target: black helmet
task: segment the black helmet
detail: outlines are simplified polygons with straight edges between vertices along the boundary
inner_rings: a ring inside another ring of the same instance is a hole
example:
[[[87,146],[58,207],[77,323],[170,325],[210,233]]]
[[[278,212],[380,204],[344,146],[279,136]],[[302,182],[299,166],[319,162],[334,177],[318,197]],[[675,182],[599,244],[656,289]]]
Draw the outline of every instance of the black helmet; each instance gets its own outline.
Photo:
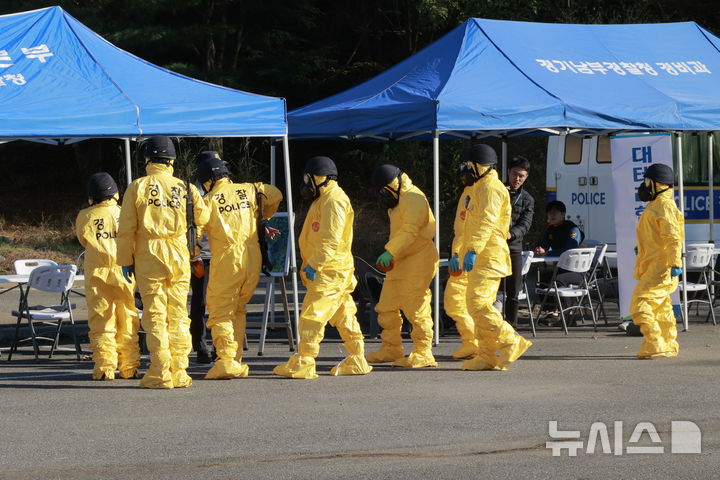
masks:
[[[463,151],[461,158],[461,162],[471,162],[482,165],[495,165],[497,162],[497,155],[493,148],[485,144],[477,144]]]
[[[230,174],[225,163],[220,157],[219,153],[215,151],[204,151],[196,155],[195,159],[197,167],[197,177],[201,184],[203,184],[208,181],[215,180],[226,177]]]
[[[112,177],[106,172],[101,172],[90,175],[87,186],[87,197],[92,200],[93,203],[98,203],[108,198],[112,197],[118,193],[118,188],[116,183]]]
[[[668,165],[657,163],[650,165],[646,171],[644,177],[666,185],[674,185],[674,174],[672,169]]]
[[[303,174],[309,174],[321,176],[332,176],[337,177],[338,173],[337,168],[332,159],[326,156],[316,156],[311,158],[306,162]]]
[[[371,179],[371,183],[374,189],[379,190],[385,186],[393,182],[402,172],[398,167],[390,164],[385,164],[376,168],[373,173]]]
[[[145,158],[176,158],[176,153],[174,145],[169,137],[163,136],[154,136],[147,139],[143,145],[143,154]]]

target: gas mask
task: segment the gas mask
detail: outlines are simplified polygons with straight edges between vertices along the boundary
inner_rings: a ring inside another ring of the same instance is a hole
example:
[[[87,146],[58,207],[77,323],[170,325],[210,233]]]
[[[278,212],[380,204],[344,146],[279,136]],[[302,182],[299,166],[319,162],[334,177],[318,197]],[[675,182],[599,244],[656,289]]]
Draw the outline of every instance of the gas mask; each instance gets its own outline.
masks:
[[[655,199],[660,194],[666,191],[672,187],[667,186],[664,190],[656,191],[657,185],[655,181],[649,178],[645,178],[643,182],[639,186],[637,190],[637,194],[639,199],[643,202],[649,202]]]
[[[398,205],[399,201],[399,197],[402,186],[402,179],[400,174],[397,178],[398,184],[397,190],[395,190],[388,184],[381,188],[379,192],[380,198],[381,206],[390,209],[394,208]]]
[[[303,182],[300,187],[299,192],[301,197],[306,200],[312,200],[317,199],[320,195],[320,187],[327,185],[330,180],[335,178],[333,175],[329,175],[325,176],[325,180],[318,184],[316,181],[315,175],[307,173],[303,175]]]
[[[473,185],[489,173],[492,169],[492,165],[486,165],[487,169],[482,174],[478,174],[478,170],[481,165],[474,164],[473,162],[464,162],[460,164],[456,177],[458,184],[462,187],[468,187]]]

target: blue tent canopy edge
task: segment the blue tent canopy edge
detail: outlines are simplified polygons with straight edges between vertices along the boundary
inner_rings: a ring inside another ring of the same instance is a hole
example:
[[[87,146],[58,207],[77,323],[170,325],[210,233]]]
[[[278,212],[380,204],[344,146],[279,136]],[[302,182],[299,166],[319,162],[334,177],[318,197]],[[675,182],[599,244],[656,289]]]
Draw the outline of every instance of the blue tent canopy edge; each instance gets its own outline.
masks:
[[[444,135],[475,136],[497,133],[511,135],[566,133],[603,133],[628,130],[657,131],[703,131],[720,129],[720,39],[693,22],[658,24],[607,25],[546,24],[472,18],[419,52],[362,84],[288,113],[290,138],[316,138],[397,140],[427,138],[436,130]]]
[[[283,136],[287,134],[287,120],[285,100],[231,89],[193,79],[156,66],[114,46],[85,26],[58,6],[32,11],[0,16],[0,98],[3,108],[0,118],[0,139],[39,139],[46,138],[69,139],[105,137],[123,138],[156,135],[224,137],[241,136]]]

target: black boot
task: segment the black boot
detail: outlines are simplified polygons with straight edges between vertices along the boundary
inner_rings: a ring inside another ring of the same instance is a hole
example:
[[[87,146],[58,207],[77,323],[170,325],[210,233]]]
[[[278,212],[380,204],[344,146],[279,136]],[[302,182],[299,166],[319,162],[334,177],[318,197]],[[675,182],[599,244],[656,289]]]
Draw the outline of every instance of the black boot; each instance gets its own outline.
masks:
[[[212,363],[213,359],[211,354],[207,348],[203,348],[205,349],[198,349],[197,352],[196,358],[196,362],[200,364],[208,364]]]

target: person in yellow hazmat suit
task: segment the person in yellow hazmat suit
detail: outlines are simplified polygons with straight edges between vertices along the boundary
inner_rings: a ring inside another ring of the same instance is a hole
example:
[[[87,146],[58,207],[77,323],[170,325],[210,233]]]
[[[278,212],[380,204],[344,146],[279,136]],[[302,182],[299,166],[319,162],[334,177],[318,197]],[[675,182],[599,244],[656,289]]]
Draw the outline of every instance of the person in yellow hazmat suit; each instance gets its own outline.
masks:
[[[93,380],[114,380],[117,368],[122,378],[139,378],[140,353],[138,339],[139,319],[134,302],[134,283],[129,283],[124,280],[121,268],[116,262],[118,223],[120,212],[117,184],[108,173],[100,172],[90,176],[88,183],[88,201],[90,206],[80,211],[76,220],[76,236],[85,249],[84,262],[85,287],[88,310],[89,335],[94,365],[92,376]]]
[[[636,228],[637,252],[634,276],[638,281],[633,292],[630,308],[633,323],[639,327],[645,339],[636,355],[641,359],[678,356],[679,348],[677,337],[676,321],[673,311],[670,295],[678,286],[678,277],[682,272],[682,247],[684,240],[684,219],[675,203],[673,194],[674,176],[672,169],[665,164],[652,164],[646,171],[644,180],[638,188],[638,196],[641,201],[649,202],[640,217]]]
[[[207,193],[204,198],[210,211],[209,219],[204,229],[208,236],[212,258],[206,298],[206,303],[209,315],[207,325],[210,329],[217,359],[206,375],[205,379],[225,379],[248,376],[249,367],[241,362],[246,326],[246,305],[253,295],[259,279],[263,263],[258,235],[265,237],[265,230],[258,232],[258,219],[264,222],[275,214],[284,196],[275,186],[261,183],[233,183],[229,177],[229,171],[217,152],[205,151],[196,156],[198,180]]]
[[[496,152],[488,145],[478,144],[465,150],[462,155],[459,176],[462,183],[469,187],[469,191],[462,201],[465,205],[466,215],[462,245],[464,249],[462,267],[469,277],[466,298],[468,310],[475,323],[475,335],[478,346],[478,355],[462,363],[463,370],[503,370],[523,354],[532,343],[519,335],[494,306],[501,279],[511,274],[510,256],[507,241],[510,226],[511,210],[508,190],[499,179],[494,167],[497,162]],[[453,254],[449,268],[457,268],[460,259]]]
[[[369,373],[372,369],[364,358],[364,338],[356,317],[356,306],[351,296],[357,283],[354,274],[354,262],[351,250],[353,235],[354,212],[347,196],[337,182],[337,167],[330,157],[316,156],[306,162],[300,194],[304,199],[313,200],[306,216],[299,239],[299,244],[302,261],[302,282],[308,290],[303,301],[299,324],[300,341],[298,351],[286,363],[275,367],[273,373],[277,375],[292,378],[317,378],[315,359],[318,355],[327,322],[338,330],[348,356],[332,369],[330,375],[361,375]]]
[[[386,164],[377,168],[372,175],[372,185],[379,193],[382,201],[387,208],[390,222],[390,235],[384,251],[375,262],[386,268],[393,267],[387,273],[376,309],[379,323],[383,330],[381,334],[382,342],[379,350],[365,355],[369,363],[393,362],[393,366],[410,368],[433,367],[438,366],[431,350],[433,335],[433,322],[430,303],[431,297],[429,286],[438,269],[438,253],[433,241],[435,230],[435,220],[424,193],[413,184],[409,176],[393,165]],[[401,311],[412,325],[411,335],[414,345],[413,351],[405,358],[401,338],[402,319]]]
[[[454,224],[454,235],[451,256],[448,267],[451,274],[447,281],[444,294],[444,307],[447,314],[454,320],[461,339],[461,345],[452,354],[453,358],[458,359],[472,358],[477,354],[478,346],[475,337],[475,326],[474,321],[467,308],[466,297],[468,274],[461,269],[459,256],[463,251],[462,245],[467,212],[465,203],[471,187],[462,185],[463,191],[458,202]]]
[[[140,387],[151,388],[189,387],[193,381],[187,373],[188,356],[192,348],[187,307],[190,273],[190,257],[188,243],[188,207],[195,224],[200,228],[208,221],[209,213],[196,187],[173,176],[173,164],[176,156],[174,146],[168,137],[150,137],[143,146],[147,175],[132,182],[124,195],[120,218],[117,259],[128,282],[135,275],[144,306],[141,323],[145,332],[151,363],[140,383]]]

